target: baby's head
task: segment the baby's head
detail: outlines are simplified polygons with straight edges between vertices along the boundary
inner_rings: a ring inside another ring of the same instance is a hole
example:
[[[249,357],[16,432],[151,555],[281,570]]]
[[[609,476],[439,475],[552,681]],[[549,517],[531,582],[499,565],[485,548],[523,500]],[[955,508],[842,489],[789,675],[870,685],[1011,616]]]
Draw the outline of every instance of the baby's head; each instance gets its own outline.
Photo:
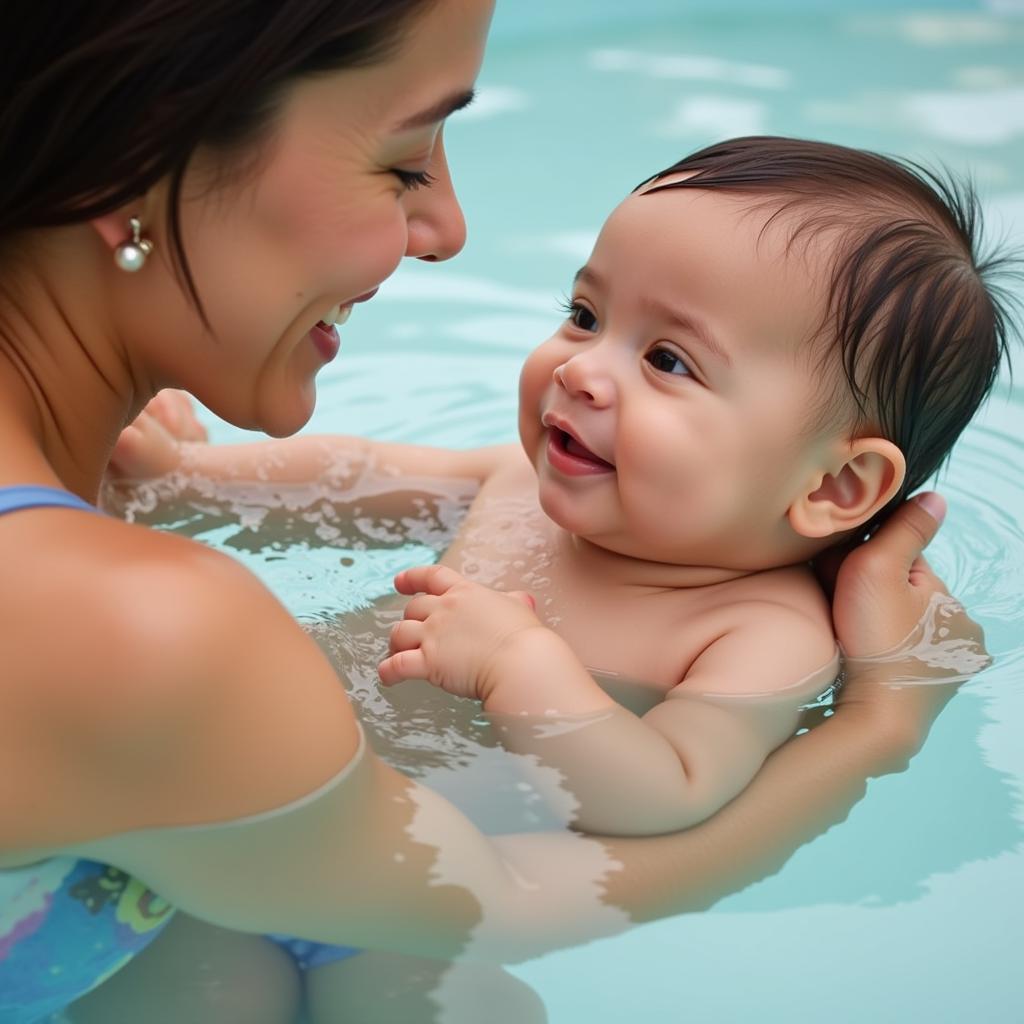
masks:
[[[970,187],[873,154],[823,143],[775,138],[745,138],[705,148],[645,182],[612,213],[575,282],[567,322],[528,358],[521,381],[520,435],[539,473],[541,501],[549,515],[572,532],[621,553],[659,561],[750,570],[801,561],[844,536],[867,529],[937,470],[991,387],[1006,349],[1007,318],[998,294],[985,280],[1001,263],[978,258],[979,206]]]

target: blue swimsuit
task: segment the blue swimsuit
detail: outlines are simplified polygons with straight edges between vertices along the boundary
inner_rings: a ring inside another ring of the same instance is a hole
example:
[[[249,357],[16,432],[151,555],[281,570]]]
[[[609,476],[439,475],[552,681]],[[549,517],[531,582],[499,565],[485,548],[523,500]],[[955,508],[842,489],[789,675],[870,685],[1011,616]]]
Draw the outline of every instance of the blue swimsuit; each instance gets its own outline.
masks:
[[[71,857],[53,857],[22,867],[0,869],[0,1023],[5,1024],[28,1024],[62,1008],[110,976],[147,945],[170,919],[172,908],[135,879],[113,867]],[[99,512],[94,507],[68,492],[41,486],[0,487],[0,514],[33,508],[59,507]]]

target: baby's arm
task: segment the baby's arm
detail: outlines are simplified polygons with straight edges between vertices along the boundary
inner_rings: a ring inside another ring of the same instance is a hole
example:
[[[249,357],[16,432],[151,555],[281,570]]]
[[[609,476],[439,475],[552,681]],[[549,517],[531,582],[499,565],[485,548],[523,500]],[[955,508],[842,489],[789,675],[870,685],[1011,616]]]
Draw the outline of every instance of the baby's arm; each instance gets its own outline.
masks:
[[[665,700],[641,718],[616,705],[599,687],[567,644],[540,623],[523,602],[466,581],[449,568],[433,567],[402,573],[396,583],[403,592],[425,591],[410,603],[408,615],[392,637],[392,655],[380,667],[383,682],[422,677],[450,692],[482,700],[509,750],[535,755],[539,766],[535,781],[540,788],[552,788],[552,768],[557,769],[554,798],[564,805],[566,792],[575,800],[571,823],[586,831],[625,835],[657,834],[686,828],[710,816],[748,785],[770,752],[795,731],[801,704],[819,684],[823,691],[836,672],[836,648],[830,632],[800,613],[777,604],[747,602],[728,630],[705,649]]]
[[[279,484],[321,483],[344,491],[370,475],[390,486],[391,481],[461,479],[482,483],[516,453],[517,446],[510,445],[458,450],[376,441],[354,436],[306,435],[244,444],[206,445],[204,430],[192,411],[190,400],[183,392],[165,391],[157,395],[130,426],[124,429],[112,452],[108,473],[113,480],[138,481],[180,473],[186,486],[189,478],[215,483],[252,482]]]

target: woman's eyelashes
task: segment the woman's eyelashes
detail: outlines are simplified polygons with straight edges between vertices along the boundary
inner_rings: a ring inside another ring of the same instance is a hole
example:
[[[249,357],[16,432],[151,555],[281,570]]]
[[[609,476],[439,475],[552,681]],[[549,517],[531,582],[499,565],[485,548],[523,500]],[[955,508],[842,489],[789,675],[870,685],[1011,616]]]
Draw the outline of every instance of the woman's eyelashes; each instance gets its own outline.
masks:
[[[395,168],[391,171],[396,175],[406,191],[410,191],[423,187],[430,187],[436,180],[430,173],[425,170],[419,171],[411,171]]]

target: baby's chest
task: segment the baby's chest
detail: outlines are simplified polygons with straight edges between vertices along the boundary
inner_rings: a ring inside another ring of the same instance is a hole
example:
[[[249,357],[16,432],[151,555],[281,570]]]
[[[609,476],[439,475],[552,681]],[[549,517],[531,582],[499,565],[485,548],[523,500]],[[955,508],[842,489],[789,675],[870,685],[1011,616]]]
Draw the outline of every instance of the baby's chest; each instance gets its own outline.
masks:
[[[598,674],[653,687],[663,694],[679,683],[696,657],[710,642],[709,630],[704,627],[704,617],[696,609],[686,609],[678,594],[640,594],[580,585],[575,581],[562,581],[561,585],[555,582],[547,598],[536,595],[538,616],[567,642],[587,668]]]
[[[535,516],[527,502],[511,503],[486,519],[471,520],[442,560],[470,579],[501,590],[524,590],[534,598],[538,617],[567,641],[584,665],[597,673],[643,682],[664,692],[678,683],[697,654],[708,644],[710,628],[698,609],[685,607],[685,596],[677,592],[647,593],[605,585],[601,580],[577,578],[559,558],[543,516]]]
[[[488,483],[481,491],[442,561],[473,581],[505,591],[524,590],[533,595],[539,618],[566,640],[587,668],[603,675],[642,682],[663,692],[678,684],[695,658],[712,640],[715,627],[696,591],[650,590],[614,586],[598,575],[581,575],[564,550],[566,537],[538,506],[533,472],[526,464],[524,473],[514,472]]]

